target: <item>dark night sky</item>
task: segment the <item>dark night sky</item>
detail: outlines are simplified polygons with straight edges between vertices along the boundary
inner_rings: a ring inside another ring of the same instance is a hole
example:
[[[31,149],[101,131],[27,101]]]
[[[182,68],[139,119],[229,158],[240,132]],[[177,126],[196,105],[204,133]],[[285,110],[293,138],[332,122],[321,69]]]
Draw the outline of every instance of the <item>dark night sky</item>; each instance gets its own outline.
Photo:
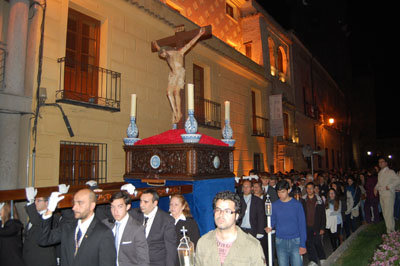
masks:
[[[347,9],[344,16],[351,34],[349,35],[350,53],[352,65],[352,74],[356,77],[366,76],[373,77],[375,90],[375,99],[377,114],[377,120],[376,122],[378,138],[392,137],[400,137],[400,124],[397,117],[400,113],[400,100],[396,99],[394,92],[394,83],[390,80],[398,80],[398,74],[394,73],[395,69],[390,70],[385,62],[388,57],[396,62],[393,58],[398,50],[398,43],[394,41],[396,31],[391,29],[389,21],[391,17],[389,14],[390,10],[397,10],[384,2],[370,1],[342,0],[335,0],[346,5]],[[301,10],[308,12],[306,16],[308,18],[313,16],[312,12],[318,12],[318,8],[311,8],[321,3],[320,0],[280,0],[276,1],[262,0],[258,1],[272,17],[286,29],[296,28],[293,24],[292,14]],[[296,32],[301,34],[300,30],[297,26]],[[304,6],[303,3],[308,3],[308,6]],[[320,17],[317,13],[314,17]],[[367,109],[369,104],[365,103]],[[322,9],[326,6],[321,5]]]

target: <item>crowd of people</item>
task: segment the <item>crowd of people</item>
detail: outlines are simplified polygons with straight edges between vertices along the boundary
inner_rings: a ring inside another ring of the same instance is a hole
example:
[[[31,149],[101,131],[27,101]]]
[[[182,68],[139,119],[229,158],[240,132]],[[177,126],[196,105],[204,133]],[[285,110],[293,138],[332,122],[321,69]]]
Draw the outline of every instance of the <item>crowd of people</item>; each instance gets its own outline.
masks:
[[[83,265],[88,266],[168,265],[172,266],[179,265],[177,249],[184,230],[195,246],[194,265],[266,265],[268,260],[277,261],[279,266],[292,265],[303,265],[303,256],[307,256],[310,265],[323,264],[326,259],[323,237],[329,237],[332,250],[336,250],[362,223],[377,223],[383,219],[388,233],[395,230],[395,219],[399,218],[400,176],[387,166],[386,159],[380,158],[378,166],[370,169],[346,172],[338,171],[318,171],[313,174],[294,171],[273,174],[253,171],[239,179],[235,191],[221,191],[215,195],[213,202],[215,229],[201,236],[197,224],[183,195],[175,194],[170,197],[169,213],[158,207],[159,196],[155,190],[150,188],[141,192],[139,208],[132,208],[131,197],[135,190],[132,184],[126,184],[110,198],[109,204],[96,205],[96,183],[90,180],[87,187],[74,193],[72,208],[57,210],[57,206],[70,186],[59,185],[59,191],[52,192],[49,198],[36,197],[37,190],[31,186],[25,189],[27,202],[25,209],[30,221],[24,226],[18,219],[17,209],[8,202],[0,203],[0,265],[29,266]],[[266,205],[270,201],[272,205],[271,223],[267,227]],[[268,246],[268,235],[272,238],[272,246]],[[268,258],[269,248],[272,249],[272,258]]]
[[[367,169],[352,171],[317,171],[313,174],[306,172],[291,171],[284,173],[271,174],[263,172],[250,171],[248,176],[242,176],[238,181],[237,193],[245,197],[247,188],[251,185],[253,195],[265,201],[267,194],[272,203],[272,228],[264,228],[267,233],[275,231],[274,237],[275,243],[272,248],[274,256],[280,265],[302,265],[302,255],[307,256],[310,265],[324,264],[326,258],[323,237],[328,237],[333,252],[363,224],[379,223],[384,218],[387,233],[393,232],[395,228],[395,220],[400,218],[400,174],[389,168],[386,158],[380,158],[377,166]],[[251,228],[246,224],[241,224],[242,230],[251,231],[260,226],[253,213]],[[264,254],[267,259],[266,234],[262,237],[258,237],[264,249]],[[256,215],[265,217],[261,211]],[[249,212],[254,212],[257,207]],[[243,208],[247,207],[243,204]]]

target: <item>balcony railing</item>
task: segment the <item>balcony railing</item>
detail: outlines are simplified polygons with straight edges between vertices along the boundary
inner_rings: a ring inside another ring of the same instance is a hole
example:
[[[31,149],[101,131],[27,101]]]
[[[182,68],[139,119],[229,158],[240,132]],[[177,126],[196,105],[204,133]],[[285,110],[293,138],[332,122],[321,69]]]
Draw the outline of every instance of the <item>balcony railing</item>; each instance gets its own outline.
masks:
[[[6,52],[6,46],[4,43],[0,42],[0,90],[4,89],[5,70]]]
[[[78,62],[72,59],[64,57],[65,58],[59,58],[58,61],[60,68],[60,78],[59,89],[56,95],[56,102],[63,102],[113,111],[120,111],[121,89],[121,73],[93,65],[82,62]]]
[[[255,136],[269,137],[269,124],[268,119],[255,115],[253,115],[252,118],[253,131],[252,135]]]
[[[195,117],[199,125],[212,128],[221,128],[221,105],[218,103],[207,99],[195,97]]]

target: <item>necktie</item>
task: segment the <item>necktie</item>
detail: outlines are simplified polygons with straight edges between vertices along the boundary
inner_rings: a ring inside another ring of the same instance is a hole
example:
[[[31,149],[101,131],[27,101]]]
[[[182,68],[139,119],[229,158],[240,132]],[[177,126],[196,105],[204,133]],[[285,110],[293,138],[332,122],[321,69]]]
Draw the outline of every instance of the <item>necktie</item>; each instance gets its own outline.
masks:
[[[76,237],[76,241],[75,245],[76,243],[75,252],[75,256],[77,252],[79,247],[79,243],[82,236],[82,232],[79,227]]]
[[[147,224],[149,217],[144,217],[144,223],[143,224],[145,228],[147,225]]]
[[[118,253],[119,243],[119,232],[120,222],[115,222],[115,246]]]

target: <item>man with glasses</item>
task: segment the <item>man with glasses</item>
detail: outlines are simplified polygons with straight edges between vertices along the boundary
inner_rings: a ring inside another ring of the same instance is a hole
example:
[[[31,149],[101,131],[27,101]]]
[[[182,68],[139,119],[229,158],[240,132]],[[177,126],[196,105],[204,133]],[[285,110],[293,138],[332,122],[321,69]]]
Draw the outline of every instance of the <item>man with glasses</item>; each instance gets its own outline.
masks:
[[[53,266],[57,265],[56,254],[56,250],[54,245],[48,246],[46,247],[37,245],[36,239],[41,235],[41,215],[45,213],[47,209],[48,205],[48,197],[36,197],[37,189],[32,187],[28,187],[24,190],[26,191],[27,204],[25,207],[26,212],[28,216],[29,220],[24,230],[24,234],[23,257],[26,265],[39,266]]]
[[[240,210],[240,196],[230,191],[218,192],[213,201],[214,219],[217,228],[202,236],[197,243],[195,261],[195,266],[208,265],[206,266],[221,265],[266,265],[264,254],[259,241],[252,236],[242,231],[236,223],[239,218]]]

